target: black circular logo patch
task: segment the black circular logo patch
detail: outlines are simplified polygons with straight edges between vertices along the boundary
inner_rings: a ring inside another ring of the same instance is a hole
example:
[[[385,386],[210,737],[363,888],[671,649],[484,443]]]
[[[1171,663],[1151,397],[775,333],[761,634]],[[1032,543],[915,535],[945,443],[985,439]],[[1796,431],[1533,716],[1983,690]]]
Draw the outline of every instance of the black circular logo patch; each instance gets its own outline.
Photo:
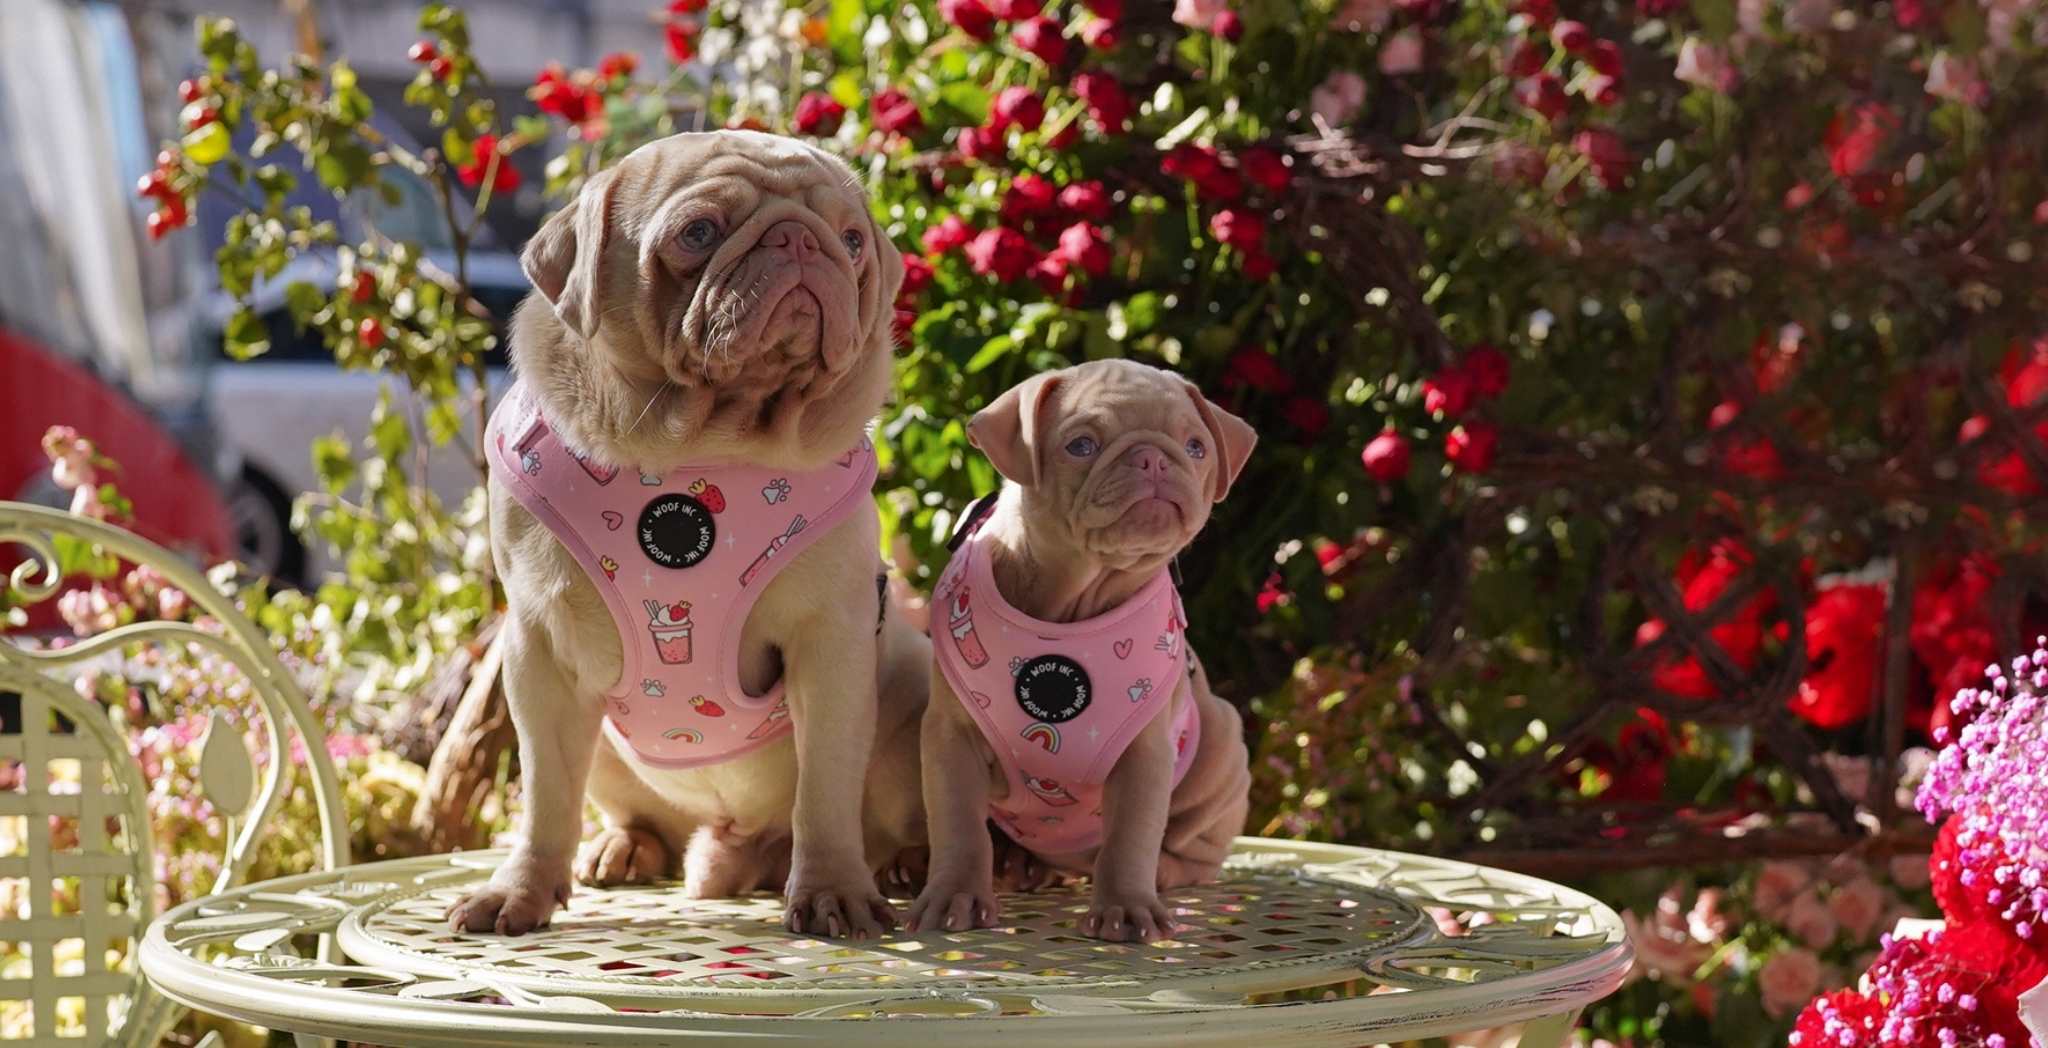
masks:
[[[1092,698],[1091,681],[1085,669],[1072,659],[1059,655],[1042,655],[1024,662],[1016,673],[1015,696],[1021,708],[1036,720],[1048,723],[1061,723],[1071,720],[1086,709]]]
[[[716,527],[711,513],[703,504],[688,495],[671,493],[663,495],[649,502],[640,514],[637,524],[638,542],[645,554],[659,566],[678,569],[694,566],[710,555],[716,536]]]

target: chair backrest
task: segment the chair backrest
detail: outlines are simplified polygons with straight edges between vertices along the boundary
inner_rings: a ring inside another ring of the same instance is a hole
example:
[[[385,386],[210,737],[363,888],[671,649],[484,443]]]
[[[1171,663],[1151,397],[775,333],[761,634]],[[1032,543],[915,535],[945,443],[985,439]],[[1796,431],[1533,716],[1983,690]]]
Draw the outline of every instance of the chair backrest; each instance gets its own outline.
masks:
[[[173,660],[196,650],[233,664],[246,678],[250,723],[261,723],[265,762],[252,762],[242,730],[216,710],[199,745],[198,772],[203,795],[227,827],[216,892],[242,880],[265,832],[292,789],[297,766],[305,768],[320,821],[319,869],[346,866],[348,839],[339,783],[319,722],[260,630],[184,559],[114,526],[43,507],[0,501],[0,553],[12,544],[27,555],[3,580],[12,600],[34,604],[53,599],[65,585],[59,552],[76,541],[129,564],[150,567],[183,591],[210,622],[139,621],[58,649],[0,638],[0,1020],[10,1043],[33,1045],[155,1045],[179,1009],[149,989],[134,961],[135,946],[155,911],[155,877],[160,857],[145,804],[149,787],[127,743],[122,713],[80,693],[73,680],[97,660],[139,647],[154,647]]]

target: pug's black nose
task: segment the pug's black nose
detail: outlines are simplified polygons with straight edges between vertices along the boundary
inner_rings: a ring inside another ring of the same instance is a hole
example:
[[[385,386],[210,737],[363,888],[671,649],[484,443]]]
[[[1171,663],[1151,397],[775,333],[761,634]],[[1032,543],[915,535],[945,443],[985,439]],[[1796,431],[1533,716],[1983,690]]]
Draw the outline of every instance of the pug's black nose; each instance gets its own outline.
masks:
[[[772,226],[763,236],[760,242],[764,247],[782,250],[792,261],[803,262],[820,254],[820,245],[815,235],[807,225],[798,220],[783,220]]]

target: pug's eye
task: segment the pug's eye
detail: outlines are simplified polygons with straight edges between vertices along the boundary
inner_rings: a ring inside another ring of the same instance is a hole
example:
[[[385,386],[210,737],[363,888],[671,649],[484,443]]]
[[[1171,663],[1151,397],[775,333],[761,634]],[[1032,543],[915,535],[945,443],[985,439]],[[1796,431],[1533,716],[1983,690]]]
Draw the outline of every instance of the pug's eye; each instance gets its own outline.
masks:
[[[713,220],[706,218],[700,218],[689,223],[683,230],[679,238],[680,245],[691,251],[704,251],[716,243],[720,235],[718,224]]]
[[[1075,438],[1068,443],[1065,450],[1071,455],[1077,458],[1087,458],[1093,456],[1099,449],[1097,441],[1091,436],[1082,435]]]
[[[1198,460],[1205,458],[1207,451],[1205,444],[1200,438],[1189,438],[1185,445],[1185,451],[1190,458]]]
[[[859,261],[866,241],[860,230],[851,229],[842,233],[842,240],[847,248],[852,259]]]

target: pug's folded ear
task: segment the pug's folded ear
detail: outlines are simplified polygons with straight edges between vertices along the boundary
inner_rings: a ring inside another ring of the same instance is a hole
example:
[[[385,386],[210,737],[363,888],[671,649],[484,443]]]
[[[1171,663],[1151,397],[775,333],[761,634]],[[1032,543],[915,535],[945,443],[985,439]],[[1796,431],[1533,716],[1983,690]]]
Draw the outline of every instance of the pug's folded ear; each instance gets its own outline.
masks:
[[[1212,477],[1211,494],[1212,502],[1222,502],[1244,467],[1257,440],[1256,431],[1241,418],[1209,401],[1192,382],[1186,384],[1187,391],[1205,424],[1216,452],[1216,463]]]
[[[608,169],[588,179],[575,200],[552,214],[527,243],[521,257],[521,266],[528,278],[553,307],[563,324],[586,339],[596,332],[598,318],[593,306],[599,268],[609,227],[609,207],[617,169]]]
[[[1056,392],[1065,379],[1063,371],[1039,374],[1010,389],[972,417],[967,427],[970,443],[979,448],[1002,476],[1026,488],[1036,486],[1039,476],[1037,444],[1045,429],[1044,424]]]

